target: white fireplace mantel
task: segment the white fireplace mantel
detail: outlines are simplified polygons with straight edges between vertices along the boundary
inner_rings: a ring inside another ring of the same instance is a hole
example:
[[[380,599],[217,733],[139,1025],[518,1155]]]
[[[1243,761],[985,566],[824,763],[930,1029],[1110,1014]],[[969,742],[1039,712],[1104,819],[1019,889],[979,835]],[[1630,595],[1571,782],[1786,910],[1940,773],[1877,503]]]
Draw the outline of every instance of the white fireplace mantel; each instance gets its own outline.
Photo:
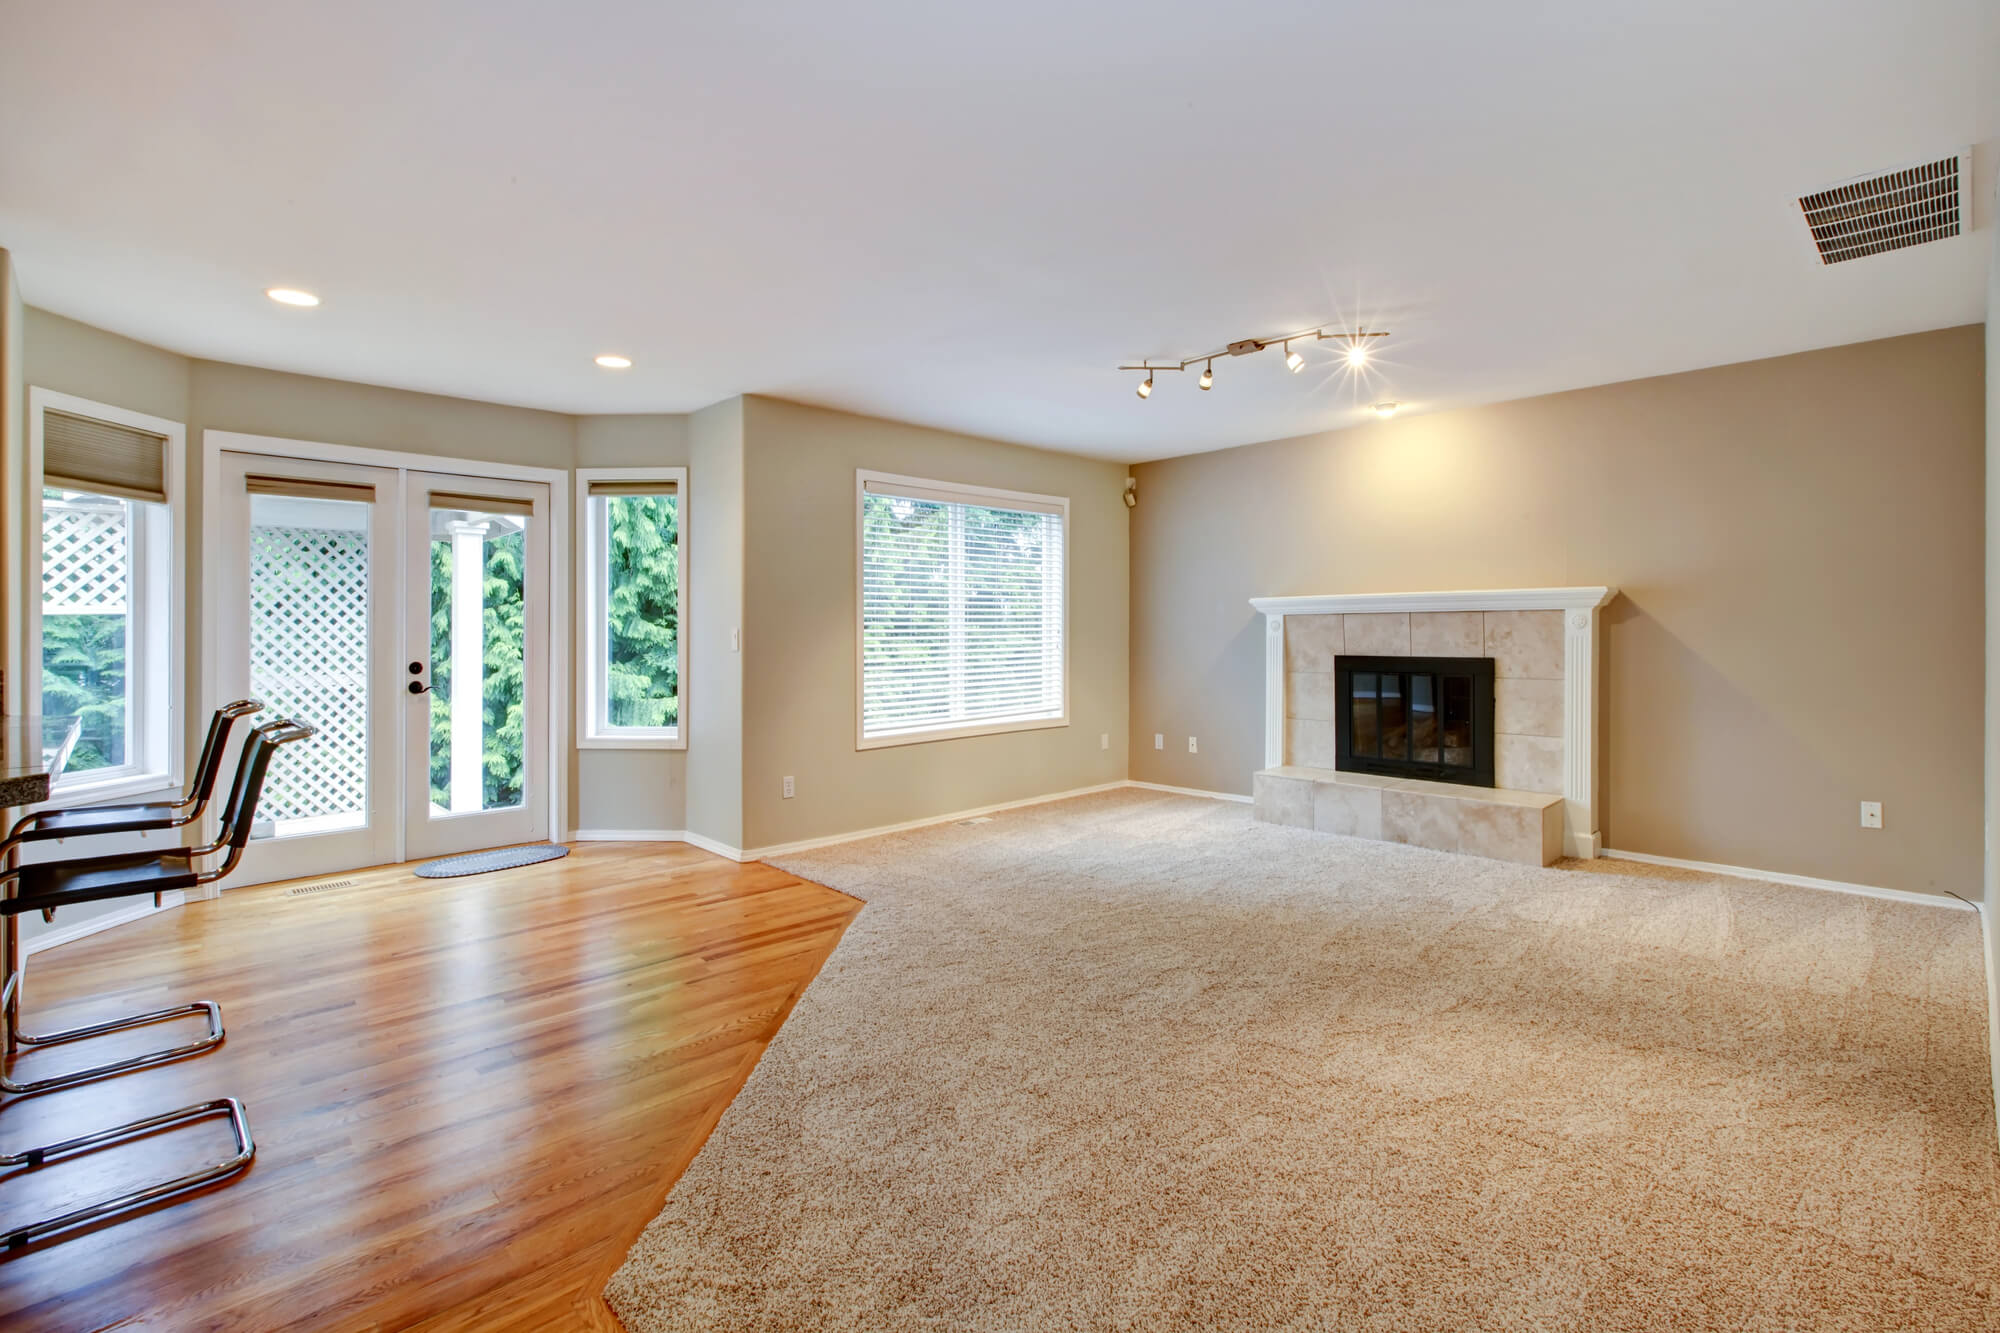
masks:
[[[1600,586],[1551,588],[1322,595],[1252,598],[1251,605],[1266,618],[1265,766],[1280,767],[1285,762],[1285,618],[1290,615],[1336,615],[1381,613],[1554,610],[1565,613],[1563,786],[1566,854],[1588,858],[1599,854],[1599,835],[1596,817],[1598,646],[1599,610],[1619,595],[1617,588]]]

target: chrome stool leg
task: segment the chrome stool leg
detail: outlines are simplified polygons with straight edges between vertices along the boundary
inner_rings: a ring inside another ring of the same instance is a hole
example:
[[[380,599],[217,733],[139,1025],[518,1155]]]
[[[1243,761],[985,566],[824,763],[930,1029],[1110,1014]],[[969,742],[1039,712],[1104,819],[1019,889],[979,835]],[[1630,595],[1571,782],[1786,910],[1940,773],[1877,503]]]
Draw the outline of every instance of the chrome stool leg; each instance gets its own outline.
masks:
[[[0,926],[6,937],[0,946],[5,955],[5,980],[0,985],[0,1025],[4,1025],[4,1039],[0,1039],[0,1094],[23,1095],[45,1092],[183,1058],[219,1046],[225,1035],[219,1006],[211,1001],[200,1001],[42,1035],[25,1033],[18,1024],[25,969],[25,951],[17,918],[9,914]],[[192,1015],[206,1015],[208,1034],[188,1043],[42,1079],[16,1083],[11,1076],[11,1062],[23,1047],[52,1046]]]
[[[243,1104],[235,1098],[222,1098],[120,1125],[113,1128],[13,1154],[0,1154],[0,1167],[38,1168],[49,1162],[100,1149],[218,1115],[227,1115],[237,1144],[235,1154],[200,1170],[0,1233],[0,1249],[18,1249],[43,1236],[134,1209],[219,1181],[244,1169],[255,1156],[255,1146]]]

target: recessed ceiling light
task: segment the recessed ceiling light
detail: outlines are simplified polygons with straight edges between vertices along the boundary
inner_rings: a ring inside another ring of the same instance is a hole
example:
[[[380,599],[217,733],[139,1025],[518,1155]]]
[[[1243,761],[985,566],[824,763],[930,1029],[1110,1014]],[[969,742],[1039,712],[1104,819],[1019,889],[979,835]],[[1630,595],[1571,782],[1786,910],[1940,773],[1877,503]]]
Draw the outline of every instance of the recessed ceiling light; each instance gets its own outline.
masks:
[[[630,368],[633,363],[630,358],[621,355],[611,354],[604,354],[596,357],[595,362],[598,366],[609,369],[623,369]]]
[[[1373,410],[1378,417],[1385,419],[1393,417],[1400,409],[1400,403],[1393,400],[1375,403]]]
[[[298,289],[286,288],[273,288],[267,290],[267,296],[275,302],[296,307],[317,307],[320,303],[320,298],[313,293]]]

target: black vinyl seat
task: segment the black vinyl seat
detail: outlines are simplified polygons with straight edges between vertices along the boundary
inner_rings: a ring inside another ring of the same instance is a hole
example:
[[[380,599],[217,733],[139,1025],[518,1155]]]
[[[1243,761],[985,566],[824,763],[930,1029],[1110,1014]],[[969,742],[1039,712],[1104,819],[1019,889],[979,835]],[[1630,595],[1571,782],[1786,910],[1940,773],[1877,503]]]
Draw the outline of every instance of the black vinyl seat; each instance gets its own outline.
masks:
[[[194,1055],[220,1044],[224,1037],[220,1009],[213,1001],[201,1001],[39,1036],[20,1031],[19,1023],[24,957],[18,917],[28,911],[52,912],[79,903],[167,892],[215,882],[234,871],[247,848],[269,766],[278,747],[312,737],[312,726],[282,719],[254,728],[244,745],[216,841],[203,847],[120,854],[0,869],[0,975],[0,1093],[18,1096],[50,1091]],[[39,1237],[121,1213],[221,1180],[248,1165],[255,1152],[244,1106],[236,1098],[219,1098],[52,1144],[0,1155],[0,1169],[32,1169],[216,1115],[229,1118],[238,1145],[233,1155],[194,1172],[0,1233],[0,1248],[18,1248]],[[195,1014],[208,1018],[207,1035],[182,1045],[29,1082],[11,1079],[12,1059],[21,1047],[57,1045]],[[212,869],[202,870],[197,863],[214,854],[224,858]]]
[[[168,829],[184,826],[200,818],[213,793],[235,721],[261,711],[262,703],[245,699],[225,705],[214,713],[186,793],[180,801],[90,806],[32,812],[18,820],[0,849],[10,857],[22,844],[57,838]]]

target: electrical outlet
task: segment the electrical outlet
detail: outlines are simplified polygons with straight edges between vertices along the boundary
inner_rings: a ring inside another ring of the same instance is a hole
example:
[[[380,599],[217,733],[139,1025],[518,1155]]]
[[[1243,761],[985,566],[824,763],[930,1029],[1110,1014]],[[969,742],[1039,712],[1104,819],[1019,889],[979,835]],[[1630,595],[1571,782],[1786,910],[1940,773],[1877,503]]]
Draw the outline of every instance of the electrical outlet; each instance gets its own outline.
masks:
[[[1159,750],[1164,750],[1164,734],[1156,733],[1154,737],[1154,749]]]
[[[1197,738],[1190,735],[1187,739],[1187,749],[1190,754],[1198,753]]]
[[[1108,733],[1102,733],[1100,736],[1100,750],[1108,750],[1110,737]]]
[[[1863,800],[1860,804],[1860,826],[1864,828],[1879,829],[1883,827],[1883,808],[1881,802]]]
[[[795,787],[794,776],[787,775],[782,778],[782,797],[788,799],[795,797]]]

